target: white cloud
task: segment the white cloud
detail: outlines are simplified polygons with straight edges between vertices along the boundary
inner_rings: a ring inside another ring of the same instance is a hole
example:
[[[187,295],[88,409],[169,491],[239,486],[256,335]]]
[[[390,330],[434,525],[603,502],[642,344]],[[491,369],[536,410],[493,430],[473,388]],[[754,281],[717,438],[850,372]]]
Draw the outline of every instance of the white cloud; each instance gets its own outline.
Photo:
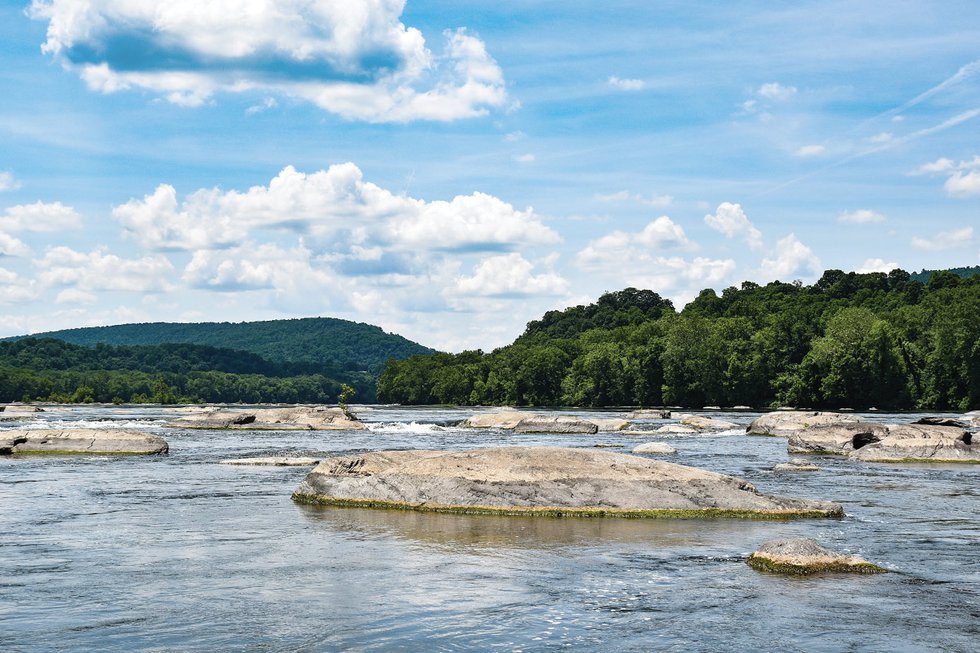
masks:
[[[647,196],[637,193],[632,193],[626,190],[620,191],[608,194],[598,194],[594,195],[594,200],[602,202],[619,202],[632,201],[658,208],[664,208],[672,204],[674,199],[672,195],[658,195],[652,194]]]
[[[965,227],[963,228],[940,232],[931,238],[914,237],[911,242],[912,246],[918,249],[933,251],[938,251],[968,246],[972,243],[974,232],[973,227]]]
[[[621,266],[627,261],[632,262],[638,259],[649,259],[651,252],[655,250],[687,250],[696,249],[696,245],[687,238],[683,228],[666,216],[662,216],[647,224],[640,232],[626,232],[617,230],[591,242],[578,254],[580,263],[587,267],[601,267],[608,265]]]
[[[704,220],[707,225],[729,238],[741,237],[751,249],[756,250],[761,249],[763,245],[761,232],[749,221],[740,204],[724,202],[717,207],[715,214],[705,215]]]
[[[6,233],[0,232],[0,256],[19,257],[29,256],[31,252],[30,248],[21,241]]]
[[[795,151],[795,156],[803,158],[821,156],[826,153],[826,146],[816,144],[810,145],[802,146]]]
[[[761,264],[760,273],[767,280],[777,279],[782,280],[793,278],[815,276],[821,269],[820,259],[792,233],[778,241],[774,249],[773,258],[764,258]]]
[[[55,304],[96,304],[98,297],[93,293],[81,290],[77,288],[67,288],[58,293],[55,299]]]
[[[504,140],[507,142],[517,142],[526,138],[527,136],[525,132],[517,130],[519,131],[511,132],[505,135]]]
[[[641,90],[646,87],[646,82],[640,79],[622,78],[611,76],[608,79],[608,84],[614,88],[621,90],[632,91]]]
[[[117,207],[112,214],[123,224],[126,234],[152,249],[214,249],[240,244],[256,229],[278,229],[307,235],[324,246],[336,249],[341,232],[345,245],[380,246],[397,250],[491,250],[512,249],[524,245],[560,243],[558,234],[543,224],[531,208],[521,211],[495,197],[482,193],[429,202],[395,194],[363,179],[360,169],[351,162],[306,175],[287,166],[266,186],[255,186],[244,192],[202,188],[186,198],[179,206],[174,188],[163,184],[153,194]]]
[[[504,106],[507,99],[502,72],[479,39],[461,29],[445,31],[445,50],[436,56],[427,47],[421,32],[400,22],[405,0],[362,0],[356,3],[312,2],[308,0],[226,0],[219,4],[189,0],[171,0],[165,3],[127,0],[32,0],[31,17],[47,21],[47,39],[42,49],[79,74],[93,90],[109,93],[136,87],[160,93],[169,101],[184,106],[199,106],[219,91],[282,94],[305,99],[346,118],[371,121],[449,120],[485,114],[488,109]],[[146,57],[133,56],[135,42]]]
[[[327,268],[320,266],[314,267],[310,252],[301,246],[285,249],[273,244],[249,245],[229,250],[196,252],[184,270],[182,278],[190,287],[221,291],[234,292],[253,290],[273,290],[283,293],[296,293],[304,289],[314,289],[324,296],[330,295],[329,289],[339,287],[336,276]]]
[[[13,271],[0,267],[0,305],[21,303],[30,301],[36,298],[38,294],[35,281],[23,279]]]
[[[837,220],[840,223],[855,224],[883,223],[886,219],[884,215],[878,212],[866,209],[861,209],[854,211],[844,211],[839,214]]]
[[[522,163],[529,163],[535,161],[535,155],[532,153],[527,153],[513,157],[515,161]]]
[[[762,84],[757,91],[757,95],[769,100],[780,101],[784,101],[789,99],[797,93],[797,88],[792,86],[785,86],[775,82]]]
[[[872,136],[867,139],[870,143],[878,145],[885,144],[889,143],[894,140],[895,136],[889,132],[882,132],[873,136]]]
[[[886,273],[899,267],[895,261],[887,262],[880,258],[870,258],[865,260],[861,267],[855,272],[862,274],[877,272],[884,272]]]
[[[944,188],[949,196],[964,198],[980,194],[980,156],[976,156],[970,160],[963,160],[957,163],[947,158],[941,158],[933,162],[925,164],[908,174],[912,175],[933,174],[939,173],[948,175]]]
[[[84,291],[97,291],[102,290],[144,292],[165,291],[172,288],[169,278],[175,269],[169,260],[162,256],[149,256],[138,259],[126,259],[98,249],[87,253],[79,252],[63,245],[48,250],[43,258],[33,261],[39,271],[38,280],[42,286],[69,286]]]
[[[278,103],[276,99],[272,97],[266,97],[261,103],[251,106],[246,109],[246,114],[253,115],[277,107]]]
[[[969,172],[956,172],[945,182],[944,187],[948,194],[955,197],[968,197],[976,195],[980,195],[980,169],[976,169]]]
[[[520,297],[550,295],[566,295],[569,289],[569,284],[564,278],[552,272],[533,275],[534,265],[517,252],[504,255],[492,256],[484,259],[475,266],[473,276],[459,276],[449,294],[496,297]]]
[[[945,158],[941,158],[933,162],[924,164],[916,170],[908,174],[917,175],[944,172],[955,169],[955,163],[951,159]]]
[[[0,192],[15,190],[21,187],[20,182],[9,172],[0,172]]]
[[[9,207],[0,219],[0,229],[8,231],[51,232],[78,228],[81,224],[81,218],[72,207],[65,206],[59,202],[45,203],[39,201],[32,204]]]

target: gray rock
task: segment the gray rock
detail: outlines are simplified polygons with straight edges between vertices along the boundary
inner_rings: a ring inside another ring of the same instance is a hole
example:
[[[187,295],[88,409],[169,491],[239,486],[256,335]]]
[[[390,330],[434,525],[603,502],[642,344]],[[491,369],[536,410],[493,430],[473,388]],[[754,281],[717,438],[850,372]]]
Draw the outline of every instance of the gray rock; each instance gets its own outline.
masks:
[[[318,464],[321,460],[315,458],[303,457],[274,456],[270,457],[260,457],[233,459],[221,460],[220,464],[232,465],[253,466],[313,466]]]
[[[667,419],[671,419],[671,411],[664,409],[640,409],[632,412],[627,415],[627,419],[636,420],[644,420]]]
[[[679,422],[683,425],[691,427],[700,431],[717,431],[737,429],[739,425],[728,421],[720,420],[708,417],[693,415],[684,415]]]
[[[637,445],[631,452],[639,454],[673,454],[678,453],[676,449],[664,443],[656,442],[650,442]]]
[[[514,432],[523,434],[538,433],[584,434],[593,434],[598,432],[598,427],[594,422],[563,416],[535,416],[523,419],[514,427]]]
[[[12,455],[14,446],[26,442],[27,438],[23,431],[18,431],[4,430],[0,432],[0,455]]]
[[[292,496],[296,501],[317,504],[444,512],[562,516],[797,518],[802,517],[842,517],[842,506],[832,502],[761,495],[748,481],[721,474],[647,458],[599,450],[546,447],[483,448],[469,451],[381,451],[325,459],[308,475]]]
[[[38,429],[36,430],[17,430],[3,431],[4,439],[16,441],[10,449],[11,454],[84,454],[148,455],[168,452],[168,443],[162,438],[146,433],[122,430],[76,429]]]
[[[616,432],[621,431],[629,427],[631,423],[627,420],[615,418],[605,418],[603,419],[593,419],[589,420],[597,426],[598,432]]]
[[[502,411],[490,413],[482,413],[474,415],[463,422],[461,426],[476,428],[489,428],[514,429],[522,420],[537,417],[534,413],[523,411]]]
[[[366,430],[367,426],[339,407],[314,406],[262,409],[240,410],[215,409],[191,413],[169,423],[171,428],[212,429],[292,430]]]
[[[790,432],[787,443],[788,453],[807,454],[823,454],[846,455],[872,442],[878,441],[886,435],[889,430],[885,426],[869,422],[861,423],[842,423],[817,426]]]
[[[669,424],[660,427],[654,431],[654,433],[661,434],[693,434],[698,432],[698,430],[692,427],[679,424]]]
[[[44,409],[37,406],[22,404],[12,404],[0,408],[0,419],[5,420],[11,420],[37,417],[37,413],[45,412]]]
[[[965,428],[969,424],[965,421],[951,418],[937,417],[930,417],[932,416],[922,418],[912,423],[919,425],[948,426],[960,428]]]
[[[813,411],[778,410],[774,412],[768,413],[754,420],[747,429],[747,434],[763,435],[787,436],[804,429],[821,426],[863,422],[863,419],[855,415],[844,415],[837,413]]]
[[[806,461],[797,459],[794,459],[789,462],[776,464],[771,470],[775,472],[804,472],[819,471],[819,467]]]
[[[878,441],[870,443],[851,453],[851,457],[861,460],[875,462],[924,462],[947,463],[980,463],[980,442],[974,442],[973,434],[959,427],[917,424],[907,424],[889,427],[886,435]]]
[[[755,569],[768,572],[786,574],[806,575],[823,572],[842,573],[855,573],[870,574],[888,571],[860,557],[841,554],[824,547],[814,540],[807,538],[772,540],[765,543],[749,556],[746,562]]]

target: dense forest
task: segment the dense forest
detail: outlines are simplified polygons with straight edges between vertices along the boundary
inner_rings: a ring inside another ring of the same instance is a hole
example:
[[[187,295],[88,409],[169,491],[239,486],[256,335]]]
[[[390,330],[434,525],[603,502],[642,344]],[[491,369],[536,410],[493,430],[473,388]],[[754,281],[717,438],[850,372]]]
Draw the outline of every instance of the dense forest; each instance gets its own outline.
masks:
[[[951,273],[963,278],[968,278],[976,275],[980,275],[980,266],[969,266],[967,267],[952,268],[942,271]],[[928,270],[924,269],[919,272],[910,274],[911,279],[924,284],[928,282],[930,278],[937,270]]]
[[[28,338],[0,343],[0,402],[43,400],[59,402],[144,403],[246,402],[251,403],[334,403],[344,383],[354,387],[358,401],[374,401],[375,376],[369,373],[343,370],[335,363],[322,363],[270,361],[254,353],[200,345],[178,344],[85,347],[50,338]]]
[[[397,335],[387,333],[377,326],[331,318],[303,318],[297,319],[235,323],[146,323],[72,329],[35,334],[32,338],[52,338],[73,344],[93,347],[99,344],[116,345],[158,345],[166,343],[180,343],[232,349],[256,354],[269,361],[324,364],[340,369],[379,373],[388,358],[400,359],[417,354],[427,354],[435,351]]]
[[[528,324],[525,332],[512,344],[490,352],[468,351],[456,355],[440,353],[389,361],[378,382],[378,401],[409,404],[566,405],[589,406],[638,405],[723,406],[910,409],[972,409],[980,406],[980,277],[937,270],[923,284],[904,271],[863,274],[829,270],[813,285],[775,282],[762,286],[749,281],[718,293],[708,288],[678,314],[671,302],[648,290],[628,289],[603,295],[595,304],[551,312]]]

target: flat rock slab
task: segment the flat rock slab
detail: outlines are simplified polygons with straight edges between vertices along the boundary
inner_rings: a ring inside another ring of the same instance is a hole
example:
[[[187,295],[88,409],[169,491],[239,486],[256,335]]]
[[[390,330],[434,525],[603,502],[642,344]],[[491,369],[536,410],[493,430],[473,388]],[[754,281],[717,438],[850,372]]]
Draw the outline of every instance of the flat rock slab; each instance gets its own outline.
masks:
[[[856,415],[814,411],[784,411],[780,410],[763,415],[753,421],[747,429],[747,434],[762,435],[787,436],[804,429],[820,426],[861,422],[866,421]]]
[[[36,417],[38,413],[45,412],[42,408],[30,405],[18,405],[14,405],[0,406],[0,419],[5,420],[12,420]]]
[[[686,415],[681,418],[680,423],[685,426],[692,428],[698,431],[702,431],[706,430],[715,431],[730,430],[740,428],[737,424],[728,421],[715,419],[708,417],[693,415]]]
[[[747,564],[757,570],[775,573],[795,575],[808,575],[816,573],[858,573],[865,574],[884,573],[886,570],[858,556],[850,556],[838,553],[824,547],[814,540],[807,538],[772,540],[765,543],[746,560]]]
[[[848,455],[869,443],[877,441],[886,436],[889,430],[886,426],[869,422],[843,423],[816,426],[796,431],[789,434],[787,442],[788,453],[805,454],[819,454]]]
[[[529,418],[522,419],[513,429],[515,433],[521,433],[525,434],[538,433],[583,434],[593,434],[598,432],[598,426],[590,421],[564,416],[536,416]]]
[[[473,415],[462,423],[462,426],[476,428],[490,428],[513,429],[523,420],[538,417],[535,413],[523,411],[502,411],[491,413],[484,413]]]
[[[645,420],[670,419],[672,414],[670,410],[662,409],[639,409],[628,414],[626,419],[635,420]]]
[[[219,409],[192,413],[168,423],[168,427],[177,428],[206,429],[284,430],[366,430],[367,426],[338,407],[316,407],[300,407],[257,409],[243,411]]]
[[[787,463],[782,463],[776,464],[773,468],[773,472],[808,472],[819,471],[820,468],[816,465],[803,461],[798,461],[794,460]]]
[[[22,430],[4,431],[0,446],[2,450],[3,441],[17,441],[10,449],[10,454],[69,455],[146,455],[166,453],[169,447],[164,439],[154,435],[138,432],[121,430],[75,429],[59,430],[39,429],[37,430]]]
[[[637,445],[631,452],[642,454],[676,454],[677,450],[673,447],[667,444],[658,442],[650,442]]]
[[[233,459],[221,460],[220,464],[230,465],[251,466],[297,466],[310,467],[318,464],[320,460],[315,458],[303,457],[272,456],[270,457],[260,457]]]
[[[766,496],[742,479],[652,459],[601,450],[548,447],[511,447],[453,451],[381,451],[325,459],[308,475],[292,496],[296,501],[315,504],[474,514],[502,514],[511,515],[777,519],[843,516],[842,506],[833,502]]]
[[[601,419],[595,419],[587,420],[596,425],[598,432],[616,432],[624,430],[632,424],[629,421],[624,419],[610,418],[605,418]]]
[[[980,464],[980,441],[974,442],[972,433],[958,427],[917,424],[906,424],[889,427],[885,436],[852,452],[850,457],[865,461],[898,463],[909,462],[950,463],[967,463]]]

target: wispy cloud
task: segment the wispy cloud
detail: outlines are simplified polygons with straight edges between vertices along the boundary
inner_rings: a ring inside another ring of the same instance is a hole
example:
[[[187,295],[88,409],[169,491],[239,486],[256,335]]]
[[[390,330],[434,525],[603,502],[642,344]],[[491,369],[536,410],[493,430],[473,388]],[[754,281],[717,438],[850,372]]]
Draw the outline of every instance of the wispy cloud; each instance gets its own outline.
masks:
[[[837,220],[839,223],[850,224],[864,224],[885,222],[886,217],[881,213],[867,209],[860,209],[853,211],[844,211],[839,214]]]
[[[608,79],[608,84],[614,88],[627,91],[636,91],[644,89],[646,86],[646,82],[640,79],[622,78],[611,76]]]

